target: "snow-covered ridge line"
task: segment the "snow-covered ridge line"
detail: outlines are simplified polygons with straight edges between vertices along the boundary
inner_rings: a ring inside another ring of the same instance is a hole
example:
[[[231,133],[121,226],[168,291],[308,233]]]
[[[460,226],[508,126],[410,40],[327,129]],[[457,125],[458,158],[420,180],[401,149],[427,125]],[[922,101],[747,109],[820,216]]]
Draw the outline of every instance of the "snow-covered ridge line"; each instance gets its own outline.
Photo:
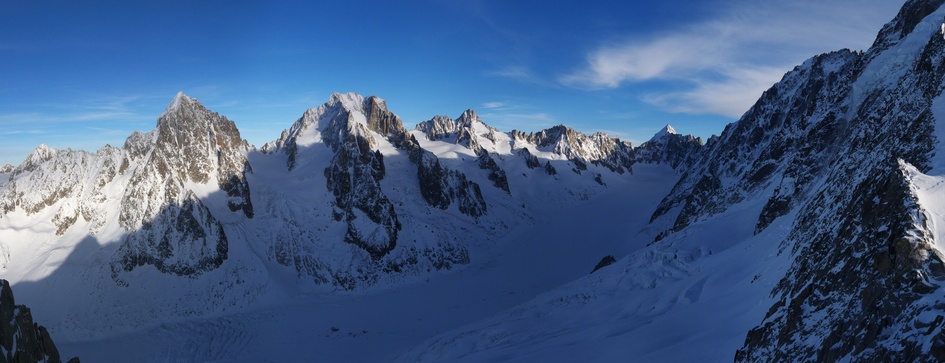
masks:
[[[945,258],[942,253],[945,213],[942,195],[945,143],[945,41],[939,32],[945,15],[945,1],[907,0],[898,15],[880,31],[871,49],[863,53],[843,50],[815,56],[786,74],[737,122],[730,125],[685,165],[681,179],[658,206],[649,228],[663,230],[652,244],[589,276],[552,291],[518,307],[430,339],[401,357],[401,361],[484,361],[514,358],[533,361],[618,360],[630,357],[643,361],[722,361],[734,358],[736,362],[791,361],[945,361],[945,314]]]
[[[250,308],[266,296],[315,291],[356,291],[405,283],[471,263],[471,248],[487,248],[491,242],[556,210],[581,203],[611,187],[632,183],[633,147],[600,134],[589,136],[569,130],[567,142],[584,145],[570,157],[487,126],[472,110],[464,112],[449,132],[463,133],[466,143],[458,145],[448,136],[433,141],[420,131],[408,131],[380,97],[335,93],[324,105],[308,110],[276,140],[257,151],[241,138],[235,123],[179,92],[158,119],[154,130],[132,133],[121,148],[108,146],[94,153],[38,147],[21,165],[0,174],[0,271],[15,284],[25,285],[25,296],[38,297],[53,291],[67,298],[41,301],[36,308],[55,312],[50,325],[68,339],[87,339],[121,333],[143,325]],[[165,304],[143,307],[134,301],[160,298]]]

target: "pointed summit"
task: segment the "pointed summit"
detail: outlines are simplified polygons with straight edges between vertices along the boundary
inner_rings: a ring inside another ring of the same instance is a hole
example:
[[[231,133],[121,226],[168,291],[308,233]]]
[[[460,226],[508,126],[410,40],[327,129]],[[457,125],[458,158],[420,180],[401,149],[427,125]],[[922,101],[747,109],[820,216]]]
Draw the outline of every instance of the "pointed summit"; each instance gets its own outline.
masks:
[[[183,91],[179,91],[174,98],[169,104],[162,115],[168,114],[174,112],[180,108],[183,103],[195,102],[196,100],[190,97],[183,93]]]
[[[467,126],[472,125],[473,122],[476,121],[482,122],[478,116],[475,110],[467,109],[463,113],[456,121],[460,124]]]
[[[671,125],[667,124],[650,139],[650,141],[655,141],[660,139],[666,136],[667,135],[676,135],[677,133],[673,127]]]
[[[163,114],[158,119],[153,138],[143,149],[153,147],[152,156],[149,160],[154,171],[163,178],[179,178],[181,182],[191,182],[202,184],[216,180],[222,190],[227,192],[229,198],[228,205],[232,211],[243,210],[249,218],[253,214],[244,173],[250,170],[245,154],[249,147],[248,143],[242,138],[234,122],[215,112],[208,110],[195,99],[179,92]]]

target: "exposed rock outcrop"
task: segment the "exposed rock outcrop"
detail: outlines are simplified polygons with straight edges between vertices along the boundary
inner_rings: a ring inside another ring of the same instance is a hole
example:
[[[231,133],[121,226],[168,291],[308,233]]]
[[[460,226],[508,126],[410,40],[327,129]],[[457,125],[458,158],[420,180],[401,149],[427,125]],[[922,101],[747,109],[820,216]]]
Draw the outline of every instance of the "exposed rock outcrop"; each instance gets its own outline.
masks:
[[[744,116],[706,144],[705,149],[685,167],[683,176],[652,217],[661,226],[672,226],[662,236],[678,231],[749,200],[767,200],[757,218],[755,233],[764,232],[782,218],[791,218],[789,230],[780,244],[782,254],[790,257],[790,267],[770,294],[775,301],[761,323],[750,331],[734,358],[738,362],[777,361],[927,361],[937,359],[945,346],[945,333],[941,328],[945,271],[942,255],[935,248],[929,212],[922,207],[907,175],[930,170],[935,150],[936,123],[933,104],[945,87],[945,41],[938,32],[943,14],[942,1],[910,1],[880,33],[873,47],[865,53],[844,50],[816,56],[799,66],[770,88]]]
[[[611,138],[605,134],[598,132],[591,135],[586,135],[563,125],[559,125],[536,133],[525,133],[518,131],[511,131],[513,139],[536,145],[539,149],[546,150],[555,154],[561,155],[578,165],[589,163],[602,166],[621,174],[632,170],[632,166],[635,161],[635,152],[633,146],[628,142],[621,141],[616,138]]]
[[[0,362],[7,363],[30,363],[34,362],[57,363],[61,362],[60,354],[46,328],[34,322],[30,309],[24,305],[16,305],[11,287],[8,281],[0,279]],[[79,358],[71,358],[68,363],[79,363]]]
[[[656,164],[661,163],[669,165],[675,169],[691,164],[694,158],[696,158],[703,145],[701,138],[694,137],[693,135],[679,135],[670,125],[666,125],[663,129],[658,132],[653,138],[634,149],[636,162]]]
[[[208,110],[195,99],[179,93],[158,119],[156,129],[146,134],[136,133],[127,138],[124,148],[125,154],[121,169],[130,169],[130,181],[122,198],[119,222],[129,232],[116,252],[111,266],[113,279],[120,284],[125,284],[120,275],[143,265],[152,265],[162,272],[185,276],[199,274],[218,267],[228,258],[228,241],[222,226],[188,185],[216,185],[225,196],[228,209],[250,218],[255,216],[246,174],[252,171],[246,156],[250,146],[241,137],[234,123],[223,116]]]

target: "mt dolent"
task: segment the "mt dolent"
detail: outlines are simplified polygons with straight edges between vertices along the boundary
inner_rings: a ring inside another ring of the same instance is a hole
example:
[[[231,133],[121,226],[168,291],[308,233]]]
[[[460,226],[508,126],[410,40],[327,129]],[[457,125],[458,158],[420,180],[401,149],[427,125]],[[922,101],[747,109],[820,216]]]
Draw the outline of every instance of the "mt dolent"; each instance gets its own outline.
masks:
[[[179,93],[149,133],[133,133],[121,148],[107,146],[95,153],[39,147],[19,166],[0,169],[0,272],[66,355],[105,361],[500,361],[945,361],[945,140],[945,37],[940,33],[945,7],[940,1],[908,1],[866,52],[844,50],[815,56],[789,72],[737,121],[705,143],[667,127],[639,146],[599,133],[587,135],[562,125],[537,132],[498,131],[469,109],[455,119],[439,115],[408,130],[381,98],[336,93],[323,105],[307,111],[275,140],[258,149],[246,144],[233,122]]]

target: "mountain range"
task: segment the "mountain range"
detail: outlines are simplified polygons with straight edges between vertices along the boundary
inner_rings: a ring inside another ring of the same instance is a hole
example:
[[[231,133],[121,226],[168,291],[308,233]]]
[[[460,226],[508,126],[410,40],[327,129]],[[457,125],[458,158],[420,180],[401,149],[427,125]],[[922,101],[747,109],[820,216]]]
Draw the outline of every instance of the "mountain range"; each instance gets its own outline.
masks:
[[[945,361],[945,254],[945,193],[945,97],[945,40],[940,33],[945,1],[908,0],[867,51],[842,50],[813,57],[784,75],[736,122],[705,142],[667,127],[639,146],[599,133],[588,135],[562,125],[535,132],[496,130],[469,109],[455,119],[438,115],[408,131],[382,98],[334,93],[325,104],[304,112],[279,138],[257,149],[243,140],[235,123],[179,92],[149,133],[133,133],[121,147],[108,146],[94,153],[38,147],[21,165],[0,167],[0,272],[67,354],[95,360],[180,361],[258,360],[397,361],[664,361]]]

